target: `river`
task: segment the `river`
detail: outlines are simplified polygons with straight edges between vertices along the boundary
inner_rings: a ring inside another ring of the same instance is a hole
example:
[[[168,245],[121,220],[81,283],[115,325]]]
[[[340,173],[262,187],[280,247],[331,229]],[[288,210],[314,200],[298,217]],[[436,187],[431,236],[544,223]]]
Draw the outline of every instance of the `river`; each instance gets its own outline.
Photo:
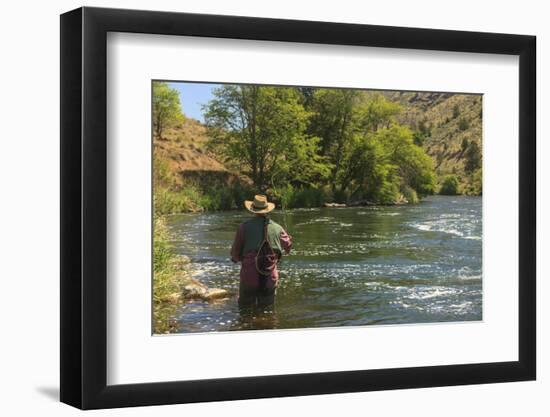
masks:
[[[229,251],[238,225],[251,216],[245,210],[169,216],[168,225],[175,237],[174,246],[178,252],[190,257],[193,276],[209,286],[227,289],[233,294],[229,299],[211,302],[193,301],[182,306],[178,313],[179,333],[253,329],[273,329],[306,328],[360,325],[465,321],[482,320],[482,197],[454,197],[432,196],[415,205],[344,208],[300,209],[274,212],[271,217],[287,228],[294,241],[293,252],[279,264],[280,278],[275,309],[250,316],[240,314],[237,305],[239,266],[229,261]]]

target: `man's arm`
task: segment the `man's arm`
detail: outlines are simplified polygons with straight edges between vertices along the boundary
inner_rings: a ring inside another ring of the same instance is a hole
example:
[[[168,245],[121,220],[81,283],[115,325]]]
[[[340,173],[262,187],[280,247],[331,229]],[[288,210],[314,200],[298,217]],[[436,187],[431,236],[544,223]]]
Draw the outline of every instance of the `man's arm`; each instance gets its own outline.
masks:
[[[283,229],[281,229],[280,238],[281,245],[283,249],[286,254],[289,254],[290,251],[292,246],[292,239],[290,235]]]
[[[235,263],[242,261],[241,253],[244,242],[244,226],[245,225],[241,224],[238,229],[236,233],[234,241],[230,252],[231,260]]]

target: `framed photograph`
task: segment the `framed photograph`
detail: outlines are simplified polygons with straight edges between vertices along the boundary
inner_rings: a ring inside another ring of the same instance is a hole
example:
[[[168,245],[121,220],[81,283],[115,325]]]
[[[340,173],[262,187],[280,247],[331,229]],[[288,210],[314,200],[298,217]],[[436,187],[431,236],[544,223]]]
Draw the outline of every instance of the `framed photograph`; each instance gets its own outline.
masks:
[[[82,8],[61,15],[61,401],[85,409],[534,380],[536,375],[535,37],[531,36],[227,16],[93,8]]]

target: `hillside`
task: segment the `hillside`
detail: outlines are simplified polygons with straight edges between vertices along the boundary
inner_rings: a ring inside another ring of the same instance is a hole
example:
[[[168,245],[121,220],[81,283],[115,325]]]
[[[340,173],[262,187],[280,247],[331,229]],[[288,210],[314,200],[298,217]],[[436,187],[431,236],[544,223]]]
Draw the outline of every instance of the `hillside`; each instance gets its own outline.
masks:
[[[423,133],[423,145],[429,155],[434,159],[436,171],[439,177],[449,174],[457,174],[463,183],[466,179],[465,165],[468,146],[474,141],[482,151],[482,95],[473,95],[441,93],[387,92],[386,96],[393,101],[399,101],[403,106],[403,111],[398,118],[399,122],[409,125],[413,130],[417,130]]]
[[[481,152],[482,146],[482,96],[445,93],[384,92],[387,99],[402,104],[402,111],[398,116],[398,122],[409,126],[416,134],[416,138],[433,160],[439,182],[445,175],[454,174],[458,177],[461,189],[466,193],[472,181],[472,172],[464,168],[468,158],[468,150],[474,142]],[[246,186],[252,184],[251,179],[239,172],[239,167],[232,166],[208,150],[207,144],[208,140],[205,126],[195,119],[184,118],[183,122],[165,132],[162,140],[155,136],[154,143],[155,161],[162,161],[176,189],[191,182],[197,185],[203,190],[241,184]]]
[[[191,118],[185,118],[182,123],[166,131],[163,135],[163,139],[154,138],[154,149],[156,160],[161,160],[167,164],[167,169],[178,186],[188,179],[208,185],[204,182],[219,184],[220,182],[230,184],[237,180],[247,180],[243,176],[232,172],[210,152],[207,149],[206,127],[196,120]]]

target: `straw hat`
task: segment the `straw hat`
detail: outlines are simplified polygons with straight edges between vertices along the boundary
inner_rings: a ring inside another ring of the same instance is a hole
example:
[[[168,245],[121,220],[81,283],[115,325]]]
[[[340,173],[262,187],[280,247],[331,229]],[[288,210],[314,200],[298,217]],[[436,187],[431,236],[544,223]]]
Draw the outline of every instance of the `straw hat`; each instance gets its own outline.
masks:
[[[267,197],[264,195],[255,195],[253,201],[246,200],[244,203],[246,209],[253,213],[258,214],[262,214],[270,212],[275,208],[275,204],[267,201]]]

